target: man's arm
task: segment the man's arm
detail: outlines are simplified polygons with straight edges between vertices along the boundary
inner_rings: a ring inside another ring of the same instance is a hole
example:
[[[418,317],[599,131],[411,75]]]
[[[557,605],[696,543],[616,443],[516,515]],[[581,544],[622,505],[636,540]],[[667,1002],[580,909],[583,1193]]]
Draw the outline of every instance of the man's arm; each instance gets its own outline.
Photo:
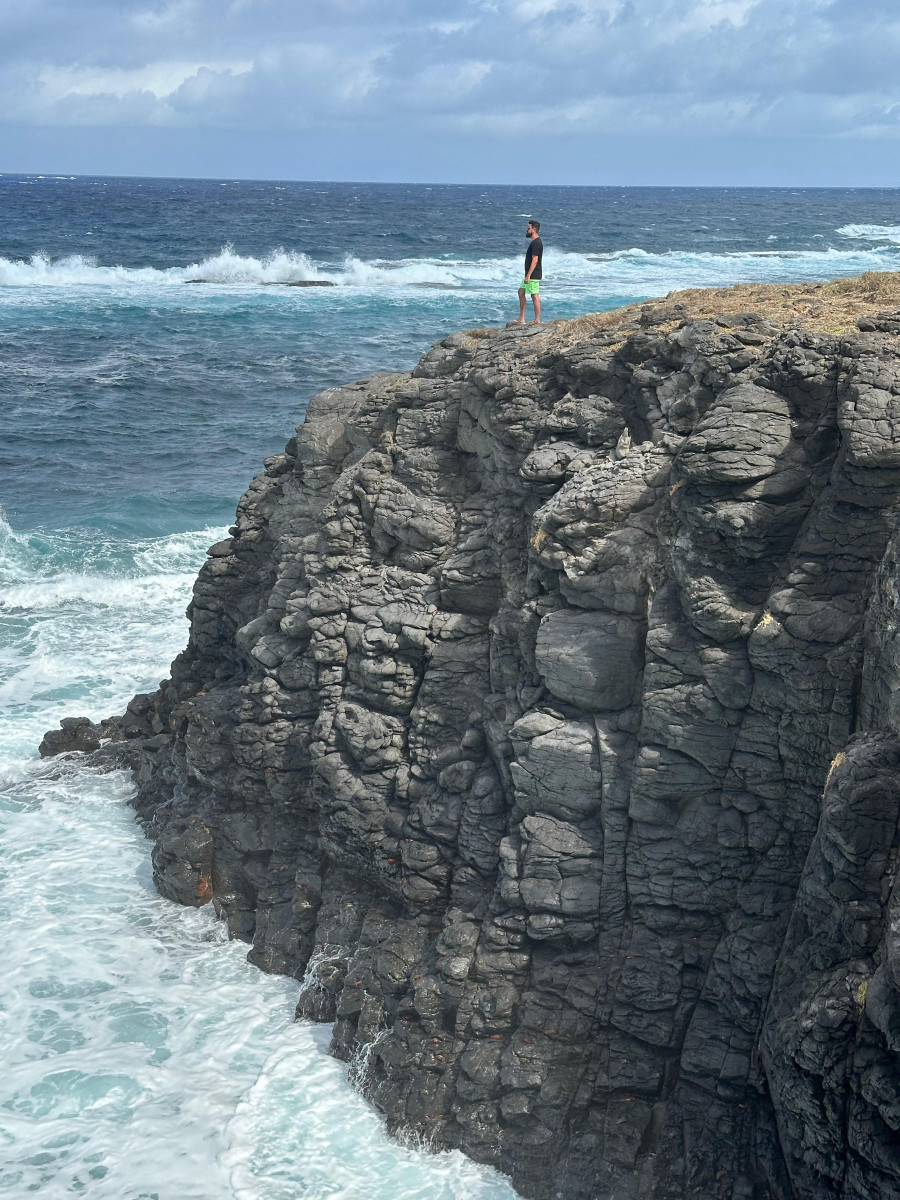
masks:
[[[531,275],[537,262],[537,255],[533,253],[533,252],[529,246],[530,259],[528,268],[525,275],[525,282],[531,282]]]

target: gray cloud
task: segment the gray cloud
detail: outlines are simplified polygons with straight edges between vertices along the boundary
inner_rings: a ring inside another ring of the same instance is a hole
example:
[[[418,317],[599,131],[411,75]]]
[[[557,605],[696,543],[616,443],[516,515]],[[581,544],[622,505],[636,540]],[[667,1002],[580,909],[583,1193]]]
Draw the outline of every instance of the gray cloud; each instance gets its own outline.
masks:
[[[236,129],[322,129],[346,126],[508,138],[536,130],[555,135],[601,134],[893,137],[900,126],[900,87],[895,66],[900,52],[900,17],[876,0],[461,0],[451,7],[433,0],[322,0],[314,4],[275,0],[68,0],[36,0],[22,7],[5,0],[0,20],[0,96],[6,121],[29,125],[161,126]]]

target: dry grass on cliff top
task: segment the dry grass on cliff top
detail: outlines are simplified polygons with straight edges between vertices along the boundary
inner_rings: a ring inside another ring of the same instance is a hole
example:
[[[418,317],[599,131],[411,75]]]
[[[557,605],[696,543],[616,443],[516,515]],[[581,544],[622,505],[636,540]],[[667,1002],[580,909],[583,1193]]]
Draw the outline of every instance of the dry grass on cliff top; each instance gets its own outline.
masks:
[[[825,283],[780,284],[741,284],[726,288],[690,289],[669,293],[666,297],[630,305],[624,308],[576,319],[581,322],[589,322],[594,329],[612,326],[640,316],[642,310],[658,307],[684,309],[683,316],[712,318],[751,311],[760,313],[772,322],[835,335],[857,332],[857,319],[900,307],[900,272],[866,272],[856,277],[839,279]]]

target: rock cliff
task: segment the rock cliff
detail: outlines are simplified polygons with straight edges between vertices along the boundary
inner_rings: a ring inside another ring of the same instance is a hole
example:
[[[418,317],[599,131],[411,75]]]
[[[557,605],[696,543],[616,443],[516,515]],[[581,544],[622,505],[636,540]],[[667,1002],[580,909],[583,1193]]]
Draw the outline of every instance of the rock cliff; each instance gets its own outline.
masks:
[[[524,1196],[570,1200],[817,1200],[900,1197],[900,883],[896,882],[900,804],[900,320],[871,314],[853,334],[815,332],[735,308],[703,317],[676,299],[593,319],[456,334],[432,348],[412,373],[382,375],[316,396],[298,433],[249,486],[228,539],[213,547],[194,589],[189,643],[158,694],[135,699],[124,720],[93,733],[70,721],[47,752],[111,733],[129,739],[159,890],[184,904],[214,903],[261,968],[303,976],[299,1015],[335,1022],[333,1042],[390,1122],[506,1170]]]

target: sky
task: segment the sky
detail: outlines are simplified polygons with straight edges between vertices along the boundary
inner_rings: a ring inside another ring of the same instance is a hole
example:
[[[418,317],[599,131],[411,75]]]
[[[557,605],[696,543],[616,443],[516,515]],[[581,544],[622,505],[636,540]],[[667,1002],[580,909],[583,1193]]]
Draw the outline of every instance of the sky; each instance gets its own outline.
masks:
[[[453,183],[900,186],[900,4],[892,0],[392,0],[0,0],[0,171]]]

